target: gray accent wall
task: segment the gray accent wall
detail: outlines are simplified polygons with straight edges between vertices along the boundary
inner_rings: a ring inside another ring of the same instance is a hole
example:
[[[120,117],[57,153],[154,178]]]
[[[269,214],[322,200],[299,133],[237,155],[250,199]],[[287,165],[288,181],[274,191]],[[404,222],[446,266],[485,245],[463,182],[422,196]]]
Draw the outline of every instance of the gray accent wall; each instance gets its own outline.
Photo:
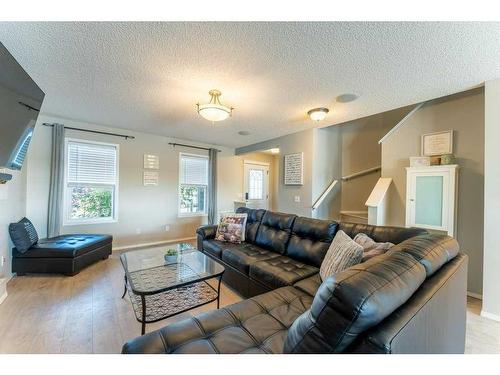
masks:
[[[434,100],[427,103],[407,120],[404,125],[394,132],[382,145],[382,177],[393,177],[393,183],[388,195],[388,225],[405,226],[406,176],[405,167],[409,166],[409,156],[420,156],[421,134],[449,130],[454,130],[454,152],[459,166],[458,207],[457,239],[463,252],[469,255],[468,280],[468,291],[478,294],[482,293],[483,251],[484,166],[484,88],[480,88]]]

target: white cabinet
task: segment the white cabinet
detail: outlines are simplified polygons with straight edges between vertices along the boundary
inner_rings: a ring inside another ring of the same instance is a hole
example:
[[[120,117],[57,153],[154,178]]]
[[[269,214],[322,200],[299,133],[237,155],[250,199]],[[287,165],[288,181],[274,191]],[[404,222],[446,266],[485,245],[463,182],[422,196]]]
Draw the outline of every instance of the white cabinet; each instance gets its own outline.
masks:
[[[406,167],[407,175],[406,208],[406,227],[418,227],[432,230],[445,231],[451,236],[455,236],[456,226],[456,209],[458,178],[458,165],[444,165],[442,166],[414,167]]]

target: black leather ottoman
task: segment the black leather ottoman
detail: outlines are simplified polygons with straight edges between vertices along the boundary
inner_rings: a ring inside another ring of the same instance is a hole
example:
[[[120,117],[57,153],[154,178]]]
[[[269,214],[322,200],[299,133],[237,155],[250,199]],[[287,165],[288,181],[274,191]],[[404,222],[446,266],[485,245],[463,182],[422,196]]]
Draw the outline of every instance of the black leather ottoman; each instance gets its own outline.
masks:
[[[85,267],[99,260],[108,258],[111,253],[112,247],[112,236],[108,235],[88,234],[74,234],[70,235],[64,235],[40,240],[23,254],[13,247],[12,272],[19,276],[29,273],[61,273],[67,275],[74,275],[78,273]]]

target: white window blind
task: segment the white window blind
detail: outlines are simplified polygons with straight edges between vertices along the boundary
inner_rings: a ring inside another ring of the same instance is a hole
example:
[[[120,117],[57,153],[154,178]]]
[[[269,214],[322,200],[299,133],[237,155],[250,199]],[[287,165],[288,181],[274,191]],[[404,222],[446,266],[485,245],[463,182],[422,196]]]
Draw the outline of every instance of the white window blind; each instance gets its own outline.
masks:
[[[100,144],[70,141],[68,144],[68,183],[75,183],[100,184],[116,184],[116,165],[117,151],[115,146]]]
[[[31,129],[26,135],[26,136],[21,145],[13,161],[14,166],[21,168],[22,166],[27,153],[30,142],[32,138],[33,130]]]
[[[181,157],[180,169],[181,167],[180,176],[180,183],[188,185],[208,185],[208,158],[201,156],[195,156],[182,154]]]

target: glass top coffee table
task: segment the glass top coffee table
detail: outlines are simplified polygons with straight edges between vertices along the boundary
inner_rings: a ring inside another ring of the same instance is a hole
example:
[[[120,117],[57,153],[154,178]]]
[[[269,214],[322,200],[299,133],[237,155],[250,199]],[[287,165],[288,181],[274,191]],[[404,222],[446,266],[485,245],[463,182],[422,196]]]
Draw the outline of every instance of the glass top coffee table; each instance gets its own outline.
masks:
[[[120,259],[125,272],[125,286],[122,298],[128,293],[137,319],[141,324],[141,334],[145,333],[145,324],[159,321],[197,307],[216,301],[219,309],[221,277],[224,272],[224,267],[188,244],[179,244],[175,245],[159,247],[130,251],[120,255]],[[177,256],[166,257],[168,248],[177,250]],[[206,281],[217,278],[217,289]]]

